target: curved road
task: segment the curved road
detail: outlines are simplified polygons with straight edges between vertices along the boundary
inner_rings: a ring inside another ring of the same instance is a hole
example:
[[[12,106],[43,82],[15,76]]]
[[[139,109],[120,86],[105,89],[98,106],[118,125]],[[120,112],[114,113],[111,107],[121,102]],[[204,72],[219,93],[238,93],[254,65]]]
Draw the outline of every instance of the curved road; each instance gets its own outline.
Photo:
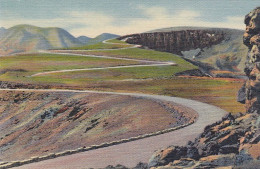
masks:
[[[46,75],[49,74],[67,72],[81,71],[94,70],[100,70],[111,69],[124,68],[143,67],[163,66],[168,66],[173,65],[171,66],[177,65],[176,63],[172,62],[153,61],[149,60],[137,59],[130,58],[116,57],[108,56],[100,55],[102,56],[96,55],[90,55],[80,54],[70,53],[68,52],[83,51],[93,51],[112,50],[120,50],[124,49],[135,48],[140,47],[140,45],[135,45],[129,47],[114,49],[106,49],[86,50],[56,50],[57,52],[52,51],[40,50],[37,52],[42,53],[52,54],[67,55],[82,56],[87,57],[102,58],[109,59],[113,59],[130,61],[143,62],[144,64],[135,65],[119,66],[115,66],[100,68],[102,67],[95,68],[75,69],[60,70],[54,71],[50,71],[38,73],[31,75],[31,77],[38,76]],[[102,42],[108,44],[117,44],[119,43],[106,42],[109,40],[106,40]],[[125,45],[129,45],[127,44],[122,44]]]
[[[207,104],[192,100],[174,97],[167,96],[153,95],[134,93],[126,93],[108,92],[85,90],[81,91],[75,90],[49,89],[0,89],[0,91],[28,91],[51,92],[67,92],[90,93],[111,94],[122,95],[126,95],[136,97],[142,97],[146,98],[163,100],[172,102],[180,104],[185,106],[191,108],[197,112],[199,116],[195,123],[186,127],[172,132],[143,139],[121,144],[89,151],[66,156],[56,158],[48,160],[30,164],[18,167],[16,168],[23,169],[64,169],[91,168],[96,168],[105,167],[108,165],[114,165],[121,164],[129,167],[133,167],[140,161],[144,162],[148,162],[149,159],[154,151],[160,148],[166,147],[170,145],[185,145],[188,140],[192,140],[199,134],[203,131],[204,127],[217,121],[221,119],[227,112],[217,107]]]

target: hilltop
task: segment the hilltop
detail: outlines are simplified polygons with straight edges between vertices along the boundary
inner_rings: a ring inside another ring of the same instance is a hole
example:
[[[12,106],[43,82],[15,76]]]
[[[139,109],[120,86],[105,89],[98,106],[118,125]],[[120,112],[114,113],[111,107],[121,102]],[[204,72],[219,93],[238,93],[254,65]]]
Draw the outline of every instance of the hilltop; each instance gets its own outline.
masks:
[[[94,38],[90,39],[87,43],[89,45],[98,43],[108,39],[112,39],[120,37],[119,36],[119,35],[107,33],[102,33],[104,34],[101,34],[97,36]]]
[[[30,25],[17,25],[6,30],[4,35],[1,37],[0,42],[0,54],[6,54],[22,52],[31,51],[35,51],[41,49],[62,48],[62,47],[77,46],[82,45],[82,43],[64,29],[54,27],[44,28],[34,26]]]

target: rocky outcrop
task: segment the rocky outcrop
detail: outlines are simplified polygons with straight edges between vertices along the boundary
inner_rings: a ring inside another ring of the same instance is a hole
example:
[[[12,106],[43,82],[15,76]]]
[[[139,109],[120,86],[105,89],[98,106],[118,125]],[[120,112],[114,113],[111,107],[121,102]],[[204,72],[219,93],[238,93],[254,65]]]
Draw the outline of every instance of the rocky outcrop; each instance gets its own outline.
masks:
[[[260,110],[260,7],[258,7],[247,15],[245,18],[246,30],[244,34],[244,43],[247,47],[248,45],[249,51],[247,57],[245,72],[249,79],[246,83],[246,106],[248,111],[251,112],[255,110]]]
[[[243,43],[243,30],[220,28],[192,27],[172,27],[170,28],[166,28],[155,30],[145,33],[135,34],[123,36],[118,38],[125,41],[129,43],[133,43],[141,45],[145,48],[149,47],[148,48],[161,51],[168,52],[179,55],[184,58],[190,60],[194,60],[209,64],[217,69],[234,72],[238,72],[242,74],[245,67],[245,56],[247,52],[247,47]]]
[[[202,30],[182,30],[182,31],[160,32],[135,34],[123,36],[119,38],[120,40],[125,39],[127,43],[133,44],[137,44],[145,46],[152,49],[156,49],[156,50],[169,52],[177,54],[182,55],[181,51],[187,51],[193,49],[209,47],[213,45],[217,44],[224,40],[225,35],[222,31]]]
[[[172,146],[162,150],[157,151],[151,158],[149,162],[149,167],[166,168],[185,168],[189,167],[194,168],[215,168],[223,166],[231,168],[234,166],[242,167],[246,164],[250,165],[251,168],[255,168],[259,167],[260,153],[260,129],[259,131],[260,123],[260,116],[259,118],[260,110],[260,6],[245,16],[246,31],[244,35],[244,44],[248,46],[249,50],[247,57],[245,72],[248,77],[246,84],[239,90],[238,101],[246,104],[247,112],[235,115],[229,114],[220,121],[206,127],[203,133],[192,142],[189,142],[187,146],[181,147]]]
[[[199,168],[203,166],[211,167],[224,166],[230,166],[240,165],[245,163],[249,161],[254,161],[260,160],[260,153],[259,151],[260,147],[259,138],[260,140],[259,124],[258,119],[259,121],[258,113],[256,112],[254,113],[233,115],[229,114],[220,121],[216,123],[206,127],[204,131],[200,136],[196,138],[194,142],[189,142],[187,146],[182,147],[176,146],[171,146],[163,150],[159,150],[153,155],[149,161],[149,167],[156,167],[168,165],[168,166],[177,166],[174,164],[178,163],[189,160],[195,168]]]

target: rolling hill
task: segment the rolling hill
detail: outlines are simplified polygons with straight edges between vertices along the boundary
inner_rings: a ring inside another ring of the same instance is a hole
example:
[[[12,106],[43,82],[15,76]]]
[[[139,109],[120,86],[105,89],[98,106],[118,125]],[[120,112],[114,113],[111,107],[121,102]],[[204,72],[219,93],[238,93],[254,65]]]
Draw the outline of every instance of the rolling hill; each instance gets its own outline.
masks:
[[[21,52],[34,51],[41,49],[61,48],[63,47],[78,46],[83,44],[77,39],[69,33],[63,29],[59,28],[52,27],[48,28],[42,28],[34,26],[28,25],[17,25],[6,30],[4,35],[1,37],[0,42],[0,54],[9,54]]]
[[[102,34],[101,34],[97,36],[94,38],[90,39],[87,43],[88,45],[95,44],[101,42],[105,40],[117,38],[120,36],[118,35],[108,33],[104,33]]]
[[[118,37],[118,35],[111,34],[107,33],[102,34],[94,38],[89,38],[85,36],[81,36],[76,38],[68,32],[61,28],[53,27],[43,28],[30,25],[18,25],[8,29],[0,28],[0,55],[4,55],[25,52],[34,52],[38,50],[53,49],[58,49],[65,48],[76,47],[88,44],[94,44],[100,42],[104,40]]]
[[[87,44],[92,38],[85,36],[80,36],[76,38],[81,42],[85,44]]]

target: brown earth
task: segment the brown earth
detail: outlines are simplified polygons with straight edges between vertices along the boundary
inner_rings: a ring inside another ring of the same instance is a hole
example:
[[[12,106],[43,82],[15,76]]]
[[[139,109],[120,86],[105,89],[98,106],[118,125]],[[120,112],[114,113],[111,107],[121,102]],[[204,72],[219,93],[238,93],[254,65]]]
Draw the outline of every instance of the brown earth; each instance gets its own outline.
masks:
[[[0,94],[0,147],[1,149],[0,160],[6,161],[27,159],[33,156],[36,156],[59,152],[70,149],[76,149],[80,147],[132,137],[184,124],[196,118],[196,113],[192,110],[179,105],[161,101],[127,96],[123,96],[104,94],[89,94],[68,92],[62,93],[56,92],[52,93],[44,92],[20,92],[2,91]]]

